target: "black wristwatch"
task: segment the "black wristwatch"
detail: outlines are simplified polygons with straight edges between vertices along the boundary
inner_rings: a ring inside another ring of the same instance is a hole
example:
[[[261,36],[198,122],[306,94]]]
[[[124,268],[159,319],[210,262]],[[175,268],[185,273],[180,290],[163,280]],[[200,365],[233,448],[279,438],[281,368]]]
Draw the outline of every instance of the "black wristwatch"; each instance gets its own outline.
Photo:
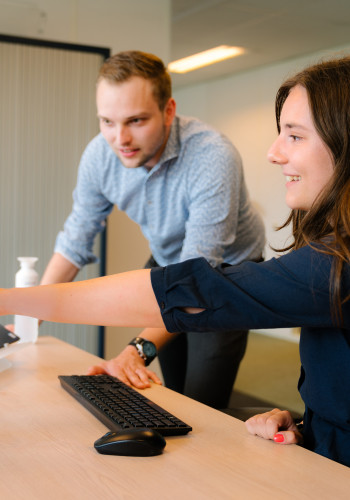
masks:
[[[147,366],[154,360],[158,353],[157,354],[157,349],[154,343],[145,339],[141,337],[136,337],[128,344],[135,346],[140,356],[145,362],[145,366]]]

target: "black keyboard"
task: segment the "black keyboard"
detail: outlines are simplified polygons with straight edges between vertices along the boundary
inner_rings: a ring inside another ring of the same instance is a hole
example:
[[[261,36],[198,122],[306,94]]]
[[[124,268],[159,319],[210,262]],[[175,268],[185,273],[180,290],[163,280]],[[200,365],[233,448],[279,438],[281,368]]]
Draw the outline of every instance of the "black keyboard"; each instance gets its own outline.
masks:
[[[78,375],[59,376],[62,387],[112,431],[117,431],[121,429],[132,429],[145,428],[157,430],[162,436],[181,435],[186,434],[193,429],[188,425],[150,400],[146,397],[117,379],[108,375],[94,375],[90,376]]]

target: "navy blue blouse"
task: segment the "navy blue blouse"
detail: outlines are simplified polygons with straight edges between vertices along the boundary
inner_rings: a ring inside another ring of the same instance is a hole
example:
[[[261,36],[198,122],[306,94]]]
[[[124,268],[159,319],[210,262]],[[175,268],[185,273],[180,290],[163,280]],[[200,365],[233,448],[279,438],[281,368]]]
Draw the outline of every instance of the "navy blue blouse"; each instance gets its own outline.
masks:
[[[151,275],[152,285],[167,329],[171,332],[194,331],[201,332],[217,330],[278,328],[285,327],[301,327],[300,350],[302,368],[299,383],[299,390],[305,404],[304,435],[306,447],[324,456],[350,466],[350,301],[346,302],[343,308],[343,327],[337,326],[332,315],[329,286],[332,258],[308,246],[262,263],[246,262],[236,266],[221,266],[214,269],[202,258],[195,259],[161,268],[153,269]],[[350,293],[350,265],[344,269],[342,285],[344,296]],[[195,307],[206,309],[198,314],[190,314],[183,311],[183,307]]]

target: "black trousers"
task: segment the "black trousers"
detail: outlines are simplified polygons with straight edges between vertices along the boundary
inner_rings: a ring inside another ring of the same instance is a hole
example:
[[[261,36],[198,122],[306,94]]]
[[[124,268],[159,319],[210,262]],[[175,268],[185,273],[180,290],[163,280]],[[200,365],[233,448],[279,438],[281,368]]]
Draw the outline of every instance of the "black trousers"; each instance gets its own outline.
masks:
[[[227,408],[240,363],[245,353],[248,334],[248,330],[233,330],[225,332],[207,332],[203,333],[189,332],[174,335],[174,340],[170,341],[159,353],[159,360],[164,380],[165,386],[214,408],[220,409]],[[152,256],[146,264],[145,268],[159,267]]]

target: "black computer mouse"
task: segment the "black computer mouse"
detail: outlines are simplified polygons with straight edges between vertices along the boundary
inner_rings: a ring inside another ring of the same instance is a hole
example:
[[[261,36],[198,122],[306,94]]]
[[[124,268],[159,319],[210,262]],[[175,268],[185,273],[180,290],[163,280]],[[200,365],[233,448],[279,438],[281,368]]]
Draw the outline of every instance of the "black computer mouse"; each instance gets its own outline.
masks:
[[[129,456],[153,456],[161,454],[166,444],[164,437],[156,431],[151,429],[131,429],[127,430],[122,430],[114,432],[109,432],[94,442],[94,446],[97,451],[102,454]]]

